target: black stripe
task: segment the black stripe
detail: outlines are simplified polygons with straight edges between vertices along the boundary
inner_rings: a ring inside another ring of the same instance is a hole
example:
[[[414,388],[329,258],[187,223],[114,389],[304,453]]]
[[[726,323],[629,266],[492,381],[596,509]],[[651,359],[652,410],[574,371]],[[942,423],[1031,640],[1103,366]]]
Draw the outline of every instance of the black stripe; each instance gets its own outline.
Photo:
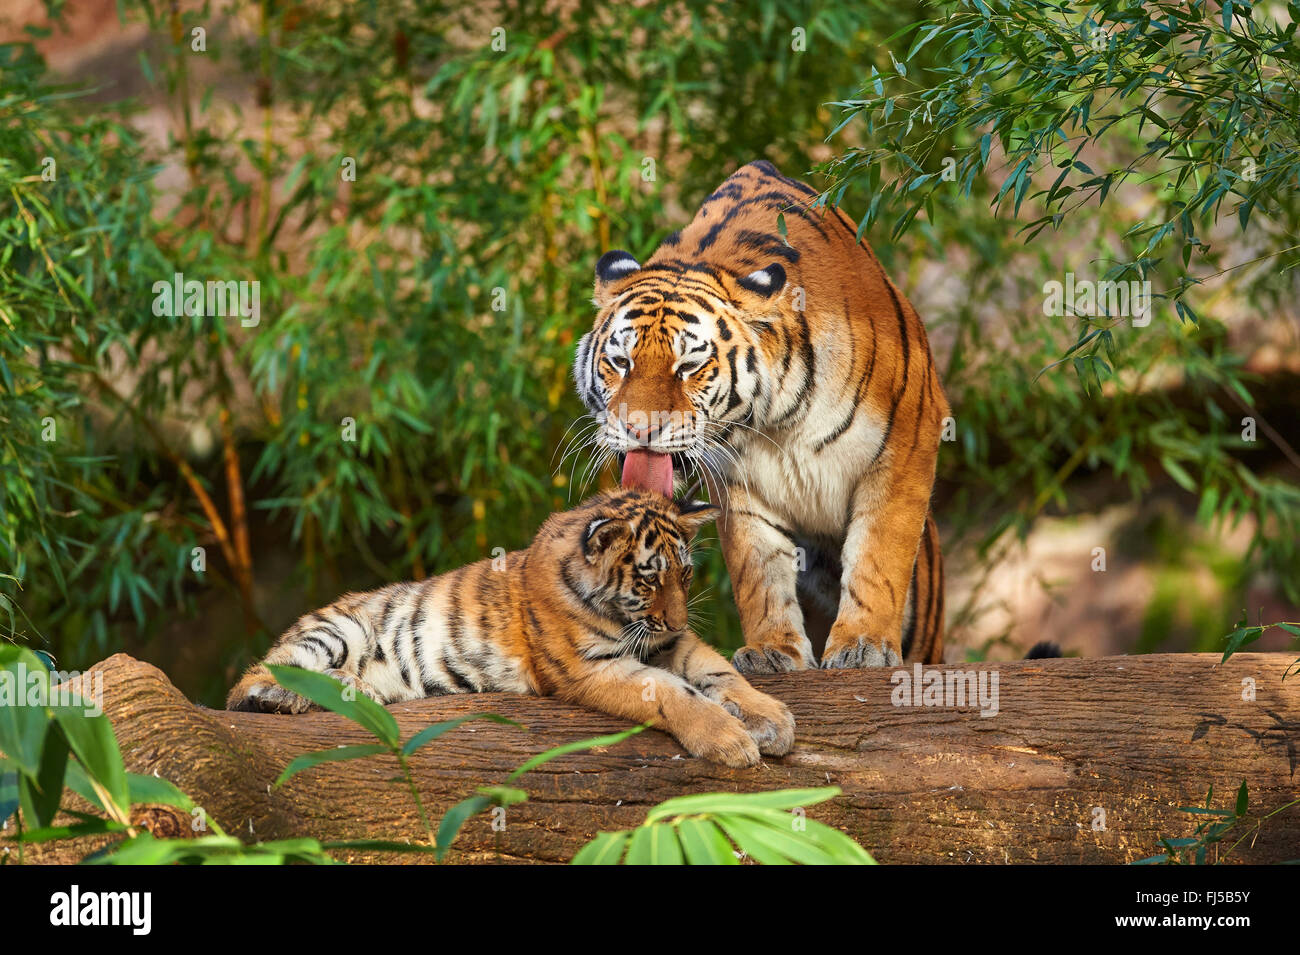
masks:
[[[838,426],[825,438],[818,443],[815,448],[815,453],[821,453],[825,448],[839,439],[849,428],[856,418],[857,410],[856,405],[849,413],[842,423]]]
[[[330,655],[330,666],[334,668],[340,668],[347,662],[349,655],[348,645],[346,639],[342,634],[337,625],[317,612],[313,612],[310,616],[321,622],[310,630],[313,635],[318,637],[322,636],[338,641],[339,648],[337,652]]]
[[[301,636],[294,641],[298,646],[314,646],[319,648],[328,664],[328,668],[335,668],[333,652],[321,639],[313,634],[309,634],[304,636]]]
[[[767,525],[790,540],[791,544],[797,544],[796,536],[792,530],[769,519],[762,515],[752,511],[736,509],[729,512],[731,514],[752,517]]]
[[[764,160],[758,160],[748,165],[805,194],[815,198],[819,195],[814,189],[799,181],[782,175],[771,162]]]
[[[891,284],[887,282],[886,286],[894,306],[899,325],[902,348],[903,370],[903,380],[892,401],[886,428],[877,452],[870,464],[875,465],[883,455],[887,448],[901,400],[907,390],[910,372],[910,356],[907,325],[900,301]]]
[[[696,249],[696,254],[701,254],[713,245],[724,229],[727,221],[725,220],[712,226],[704,236],[700,240]]]
[[[911,581],[911,587],[913,607],[913,619],[911,628],[904,631],[901,643],[901,654],[905,659],[910,651],[915,639],[916,634],[920,631],[922,624],[918,601],[919,594],[917,589],[918,585],[918,574],[919,562],[915,562]]]
[[[729,350],[726,356],[730,370],[731,380],[731,387],[724,413],[730,412],[741,403],[741,398],[737,389],[737,379],[736,356],[738,348],[734,347]]]
[[[735,241],[740,247],[749,249],[768,257],[781,257],[792,263],[800,260],[800,252],[787,244],[777,235],[750,230],[740,230],[735,237]]]
[[[804,403],[814,385],[815,367],[815,357],[812,347],[810,329],[805,316],[801,313],[796,313],[799,328],[801,335],[799,348],[804,366],[804,376],[798,393],[789,408],[776,420],[768,423],[770,427],[778,427],[786,423],[794,414],[803,409]]]

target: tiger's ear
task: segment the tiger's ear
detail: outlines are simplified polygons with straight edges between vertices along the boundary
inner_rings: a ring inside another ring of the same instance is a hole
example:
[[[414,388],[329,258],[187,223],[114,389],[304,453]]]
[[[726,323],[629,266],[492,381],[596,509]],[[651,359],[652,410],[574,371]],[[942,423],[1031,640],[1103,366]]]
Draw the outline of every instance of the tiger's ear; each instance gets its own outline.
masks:
[[[678,525],[690,535],[694,535],[702,525],[716,518],[720,512],[720,508],[713,504],[703,501],[677,502],[678,518]]]
[[[769,298],[781,291],[786,282],[786,273],[783,267],[776,262],[764,268],[750,273],[738,279],[739,287],[765,298]]]
[[[631,538],[631,525],[625,520],[607,518],[598,518],[589,522],[583,534],[582,547],[583,553],[588,563],[595,564],[616,546],[624,543]]]
[[[610,298],[609,292],[612,285],[639,270],[641,266],[627,251],[613,250],[602,255],[596,264],[595,275],[595,303],[600,309],[609,304]]]

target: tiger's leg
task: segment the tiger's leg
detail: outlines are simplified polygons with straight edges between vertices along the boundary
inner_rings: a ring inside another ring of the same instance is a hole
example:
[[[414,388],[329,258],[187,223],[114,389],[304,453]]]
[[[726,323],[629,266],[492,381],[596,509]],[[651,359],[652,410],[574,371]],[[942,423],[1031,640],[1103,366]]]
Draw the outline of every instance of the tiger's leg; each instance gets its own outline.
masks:
[[[650,658],[649,662],[681,677],[741,722],[761,753],[769,755],[785,755],[794,744],[795,721],[785,704],[751,686],[722,655],[688,631],[678,638],[671,648]]]
[[[912,587],[905,615],[903,654],[905,661],[935,664],[943,663],[944,598],[944,584],[943,567],[937,528],[932,513],[927,518],[915,565]]]
[[[816,667],[817,663],[805,631],[796,589],[798,565],[794,538],[760,501],[740,488],[731,487],[717,527],[746,644],[733,655],[732,663],[740,673],[774,673]]]
[[[670,734],[693,755],[738,768],[756,765],[760,758],[758,746],[740,720],[696,689],[680,676],[665,669],[650,666],[633,657],[619,657],[608,660],[585,662],[580,671],[570,674],[571,679],[557,687],[555,695],[559,698],[640,723],[653,721],[656,727]]]
[[[928,515],[934,469],[932,455],[928,465],[920,468],[892,468],[883,481],[864,480],[855,491],[848,530],[841,554],[843,569],[839,610],[821,659],[823,668],[852,668],[900,665],[903,659],[902,630],[919,547]]]

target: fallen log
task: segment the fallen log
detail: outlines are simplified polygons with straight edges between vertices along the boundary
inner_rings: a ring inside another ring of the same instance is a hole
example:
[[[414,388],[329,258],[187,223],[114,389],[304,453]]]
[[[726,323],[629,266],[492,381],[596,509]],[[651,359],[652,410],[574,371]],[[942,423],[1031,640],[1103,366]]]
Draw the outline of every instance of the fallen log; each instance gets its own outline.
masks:
[[[604,750],[565,755],[521,778],[530,800],[511,808],[501,832],[482,816],[468,822],[448,859],[455,862],[565,862],[598,831],[636,827],[650,806],[684,793],[838,785],[844,795],[810,809],[808,814],[848,833],[884,863],[1123,863],[1154,855],[1161,837],[1188,837],[1199,820],[1177,807],[1201,805],[1212,786],[1216,806],[1230,808],[1243,779],[1249,786],[1251,813],[1255,818],[1300,796],[1300,676],[1282,681],[1292,655],[1240,653],[1225,664],[1208,654],[1038,660],[927,668],[941,674],[973,673],[997,688],[996,705],[929,705],[891,670],[815,671],[754,679],[754,683],[789,704],[799,724],[794,752],[749,770],[732,770],[687,756],[671,738],[652,729]],[[425,837],[409,792],[395,781],[395,760],[383,755],[316,767],[273,789],[272,783],[291,759],[309,751],[370,741],[362,729],[330,712],[283,716],[213,710],[190,703],[158,669],[120,653],[101,663],[105,703],[130,771],[162,775],[182,788],[228,831],[249,841],[285,838],[421,840]],[[425,747],[412,760],[413,772],[433,820],[480,786],[497,784],[524,759],[558,744],[617,731],[624,722],[554,700],[502,694],[434,698],[390,707],[406,738],[433,722],[485,710],[525,723],[527,730],[483,722],[467,724]],[[1271,862],[1300,858],[1300,806],[1274,816],[1228,857],[1234,862]],[[191,818],[164,807],[145,811],[141,821],[159,835],[189,835]],[[85,840],[30,848],[31,862],[75,862],[97,844]],[[347,861],[424,861],[428,856],[352,852]]]

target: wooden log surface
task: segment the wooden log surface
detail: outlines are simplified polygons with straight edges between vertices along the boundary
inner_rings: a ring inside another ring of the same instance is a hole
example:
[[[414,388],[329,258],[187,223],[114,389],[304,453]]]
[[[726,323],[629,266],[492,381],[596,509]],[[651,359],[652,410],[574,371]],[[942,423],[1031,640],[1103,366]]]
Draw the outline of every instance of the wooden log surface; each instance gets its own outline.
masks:
[[[1190,836],[1197,820],[1177,807],[1201,804],[1212,785],[1218,807],[1229,808],[1243,779],[1249,786],[1252,814],[1262,814],[1300,796],[1300,677],[1282,678],[1294,655],[1239,653],[1224,665],[1211,653],[970,664],[929,670],[985,671],[998,677],[998,713],[982,717],[976,707],[894,705],[893,670],[812,671],[755,679],[754,684],[788,703],[799,725],[794,752],[747,770],[733,770],[686,756],[672,738],[651,729],[608,749],[564,756],[521,778],[530,800],[509,809],[503,831],[494,832],[485,816],[467,823],[448,861],[565,862],[598,831],[636,826],[650,807],[673,796],[704,791],[754,791],[835,784],[844,795],[809,809],[809,815],[847,832],[884,863],[1122,863],[1154,855],[1160,838]],[[277,790],[270,785],[293,757],[310,751],[370,741],[364,731],[338,715],[321,711],[295,716],[225,712],[194,706],[154,667],[120,653],[101,663],[105,710],[115,727],[129,771],[162,775],[183,789],[226,829],[248,840],[285,838],[421,840],[424,836],[412,801],[388,755],[326,765],[304,772]],[[553,700],[506,693],[439,697],[391,707],[405,739],[434,721],[489,710],[526,724],[526,730],[484,722],[467,724],[425,747],[413,758],[413,771],[435,825],[445,810],[483,785],[499,784],[516,765],[553,745],[616,731],[626,722]],[[1300,806],[1276,815],[1228,857],[1245,863],[1300,859]],[[95,844],[83,842],[30,849],[30,861],[74,862]],[[160,833],[188,835],[190,819],[150,809],[145,823]],[[352,853],[347,861],[426,861],[428,856]]]

